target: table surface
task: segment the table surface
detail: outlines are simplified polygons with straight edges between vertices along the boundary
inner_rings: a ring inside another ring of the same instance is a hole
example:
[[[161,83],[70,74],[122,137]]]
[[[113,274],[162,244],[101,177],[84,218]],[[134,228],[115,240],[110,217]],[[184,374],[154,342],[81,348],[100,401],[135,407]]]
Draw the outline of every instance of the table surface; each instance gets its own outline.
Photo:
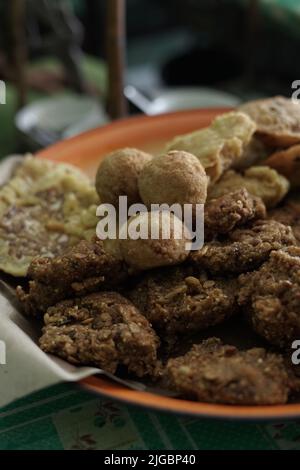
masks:
[[[267,424],[225,422],[185,417],[162,413],[153,413],[97,397],[71,384],[60,384],[22,399],[0,410],[0,449],[56,450],[63,449],[74,449],[137,450],[141,449],[152,450],[156,449],[161,450],[231,449],[236,450],[300,449],[300,424],[294,422]]]

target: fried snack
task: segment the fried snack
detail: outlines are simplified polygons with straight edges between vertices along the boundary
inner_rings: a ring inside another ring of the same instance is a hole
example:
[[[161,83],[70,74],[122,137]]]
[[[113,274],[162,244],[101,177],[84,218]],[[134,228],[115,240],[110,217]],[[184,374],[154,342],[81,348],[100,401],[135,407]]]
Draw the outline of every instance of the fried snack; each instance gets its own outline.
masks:
[[[24,289],[22,286],[17,287],[17,295],[26,314],[32,316],[39,316],[45,313],[47,308],[62,300],[76,296],[82,295],[99,290],[106,290],[123,282],[129,276],[124,262],[113,254],[105,250],[102,240],[95,238],[90,241],[82,241],[64,254],[55,258],[35,258],[32,262],[28,271],[28,275],[30,279],[28,289]]]
[[[192,154],[182,151],[172,151],[164,155],[156,157],[144,167],[140,174],[138,181],[139,192],[144,203],[149,209],[152,204],[167,204],[171,205],[175,203],[182,205],[187,204],[205,204],[207,193],[208,178],[202,165],[198,159]]]
[[[291,185],[291,188],[300,188],[300,144],[299,144],[283,150],[274,153],[266,160],[265,164],[273,168],[288,179]]]
[[[152,160],[152,156],[149,154],[137,149],[131,148],[124,148],[113,152],[106,156],[102,161],[97,172],[96,179],[96,188],[102,203],[108,203],[118,207],[119,200],[119,196],[127,196],[129,205],[140,202],[141,200],[138,189],[138,177],[144,166]]]
[[[145,238],[134,239],[130,237],[130,233],[123,239],[119,241],[122,256],[129,266],[136,270],[143,270],[150,269],[155,267],[172,265],[181,263],[188,257],[191,241],[186,237],[185,228],[181,220],[170,212],[162,211],[154,211],[152,212],[142,212],[141,214],[131,217],[128,222],[128,231],[135,227],[139,227],[139,231],[145,229]],[[158,235],[154,238],[155,231]]]
[[[277,147],[287,147],[296,144],[300,142],[300,108],[298,104],[294,103],[291,99],[280,96],[276,96],[276,97],[248,102],[238,107],[239,111],[248,114],[257,126],[257,134],[267,145]]]
[[[87,177],[80,171],[74,167],[64,164],[58,164],[28,156],[17,170],[14,176],[7,185],[0,189],[0,269],[15,276],[25,276],[30,263],[35,256],[52,256],[59,255],[68,248],[84,238],[88,239],[94,234],[97,223],[96,210],[98,199],[96,192]]]
[[[172,141],[167,144],[167,150],[182,150],[190,153],[194,155],[199,159],[211,181],[214,182],[218,180],[225,170],[236,164],[240,159],[246,147],[249,143],[256,129],[256,125],[246,114],[239,112],[231,112],[219,116],[215,118],[209,127],[184,135],[175,137]]]
[[[273,219],[283,224],[291,226],[298,245],[300,244],[300,198],[293,196],[289,196],[280,207],[274,209],[268,212],[269,219]]]
[[[250,195],[247,190],[243,188],[227,194],[216,199],[212,199],[206,204],[205,209],[204,227],[205,233],[205,239],[208,240],[218,235],[228,233],[234,229],[256,219],[262,219],[266,217],[266,209],[261,199]]]
[[[249,271],[255,269],[268,259],[271,251],[280,249],[286,246],[296,245],[296,241],[291,228],[273,220],[258,220],[251,226],[247,228],[236,229],[229,233],[226,239],[219,241],[217,240],[206,243],[200,250],[191,252],[189,259],[192,264],[200,270],[204,269],[213,274],[224,275],[224,273],[240,273]]]
[[[263,143],[259,137],[254,134],[254,135],[249,143],[245,148],[241,157],[238,161],[232,168],[241,171],[246,169],[251,166],[259,164],[268,158],[273,151]]]
[[[131,300],[148,319],[163,340],[170,344],[175,343],[178,338],[193,332],[199,331],[222,322],[236,312],[236,285],[234,280],[212,280],[203,272],[195,277],[189,268],[170,268],[164,271],[149,273],[144,278],[128,295]]]
[[[200,401],[238,405],[272,405],[286,403],[290,393],[296,385],[290,374],[286,369],[283,357],[279,354],[269,353],[264,348],[254,348],[240,352],[236,347],[229,345],[223,345],[220,339],[210,338],[200,344],[194,345],[190,351],[183,356],[169,360],[166,366],[166,381],[170,388],[178,392],[183,397]]]
[[[240,276],[239,281],[241,288],[239,296],[239,303],[247,309],[252,324],[256,332],[273,344],[283,347],[291,347],[291,344],[294,339],[299,339],[300,331],[300,247],[290,247],[286,249],[272,252],[268,261],[257,271]]]
[[[267,208],[275,207],[285,196],[288,192],[290,187],[289,181],[275,170],[267,166],[252,166],[243,173],[239,173],[233,170],[227,171],[217,183],[209,187],[208,194],[208,199],[216,198],[228,193],[245,187],[251,195],[261,198],[265,204]]]
[[[44,318],[45,326],[43,330],[43,335],[40,340],[40,346],[44,351],[58,356],[73,364],[95,366],[111,373],[115,373],[118,365],[125,365],[129,371],[140,377],[151,373],[155,367],[159,342],[158,338],[145,317],[126,299],[117,293],[113,292],[104,292],[89,295],[85,297],[64,301],[48,309]]]

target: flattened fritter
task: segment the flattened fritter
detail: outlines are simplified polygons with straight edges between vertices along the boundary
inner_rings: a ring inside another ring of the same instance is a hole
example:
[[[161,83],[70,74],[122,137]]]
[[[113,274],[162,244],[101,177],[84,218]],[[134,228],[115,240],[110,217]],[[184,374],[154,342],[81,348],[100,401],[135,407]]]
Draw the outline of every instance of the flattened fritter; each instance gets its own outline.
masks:
[[[129,371],[140,377],[152,373],[156,365],[157,351],[159,341],[148,321],[129,301],[117,293],[113,292],[93,293],[85,297],[64,301],[48,309],[44,318],[45,324],[40,342],[40,346],[44,351],[58,356],[73,364],[95,366],[115,374],[118,365],[125,365]]]
[[[175,268],[159,272],[149,273],[129,294],[130,299],[148,319],[159,334],[161,338],[170,344],[176,342],[177,338],[192,332],[198,331],[222,322],[236,312],[236,283],[232,280],[210,280],[204,272],[196,277],[192,276],[188,268]]]
[[[105,250],[101,240],[95,238],[91,241],[82,241],[64,254],[55,258],[35,258],[30,265],[28,272],[30,279],[28,291],[19,286],[17,289],[17,294],[20,301],[26,314],[34,316],[38,316],[45,313],[47,308],[62,300],[76,296],[84,295],[99,290],[106,290],[121,283],[127,278],[128,274],[127,270],[123,261],[111,253]]]
[[[263,348],[255,348],[240,352],[235,346],[225,345],[217,338],[211,338],[195,346],[184,356],[169,360],[166,366],[166,381],[170,388],[179,392],[181,396],[200,401],[238,405],[270,405],[286,403],[290,392],[294,385],[293,381],[285,367],[284,360],[281,355],[266,352]]]
[[[90,239],[94,234],[97,223],[96,210],[99,200],[95,189],[87,177],[79,170],[71,165],[59,164],[29,156],[25,158],[23,163],[17,168],[15,176],[0,191],[0,269],[15,276],[26,276],[28,267],[33,258],[37,256],[53,257],[62,253],[68,248],[82,239]]]
[[[209,187],[208,194],[208,199],[216,198],[228,193],[245,187],[249,193],[262,199],[267,208],[275,207],[287,194],[290,188],[290,184],[288,180],[274,169],[267,166],[260,165],[262,166],[252,166],[241,173],[233,170],[226,171],[222,176],[219,181]]]
[[[200,269],[205,269],[214,274],[222,275],[225,273],[241,273],[255,269],[268,259],[269,255],[272,250],[278,250],[286,246],[295,245],[296,241],[291,228],[273,220],[257,220],[251,227],[247,228],[236,229],[229,233],[226,239],[219,241],[212,241],[207,243],[199,250],[190,252],[190,260],[194,266]]]
[[[290,347],[293,340],[300,338],[300,247],[290,247],[284,250],[275,251],[271,253],[269,260],[257,271],[239,276],[240,287],[239,302],[248,311],[253,327],[257,332],[271,343],[283,347]]]
[[[243,188],[224,195],[216,199],[209,200],[205,207],[205,217],[204,221],[205,239],[208,240],[219,234],[225,234],[231,231],[235,228],[244,225],[251,220],[262,219],[266,216],[266,210],[264,204],[261,199],[250,195],[246,189]]]

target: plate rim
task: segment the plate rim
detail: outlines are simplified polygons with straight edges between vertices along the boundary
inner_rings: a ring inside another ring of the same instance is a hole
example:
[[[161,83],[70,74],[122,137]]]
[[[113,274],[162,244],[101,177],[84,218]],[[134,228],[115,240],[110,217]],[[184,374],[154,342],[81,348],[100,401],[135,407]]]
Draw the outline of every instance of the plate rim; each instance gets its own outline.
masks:
[[[280,419],[289,420],[300,418],[300,403],[293,403],[281,405],[249,406],[218,404],[192,401],[158,395],[148,392],[133,390],[122,385],[107,378],[95,375],[84,379],[78,382],[81,387],[99,395],[130,405],[162,412],[175,413],[181,415],[190,415],[203,418],[240,421],[272,421]],[[216,108],[206,108],[178,111],[151,116],[139,115],[120,119],[106,125],[84,132],[80,135],[69,138],[48,147],[36,153],[37,158],[48,159],[55,161],[63,160],[54,154],[67,147],[80,142],[81,143],[93,136],[98,135],[112,131],[124,130],[128,127],[147,122],[151,123],[163,120],[193,115],[204,116],[205,114],[216,115],[230,110],[233,108],[223,107]]]

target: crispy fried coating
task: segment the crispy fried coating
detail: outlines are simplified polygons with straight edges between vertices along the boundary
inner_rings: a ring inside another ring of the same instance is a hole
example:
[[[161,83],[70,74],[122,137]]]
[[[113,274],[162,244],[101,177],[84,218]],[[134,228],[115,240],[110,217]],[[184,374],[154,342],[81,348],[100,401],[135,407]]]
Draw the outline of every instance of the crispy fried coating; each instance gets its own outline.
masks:
[[[252,224],[249,228],[236,229],[228,234],[226,239],[222,240],[217,240],[206,243],[200,250],[191,252],[189,258],[192,264],[200,269],[205,269],[214,274],[222,275],[225,273],[241,273],[255,269],[268,259],[269,255],[272,250],[278,250],[286,246],[295,245],[296,241],[291,228],[273,220],[258,220]]]
[[[288,197],[281,206],[270,211],[268,213],[269,218],[276,220],[281,223],[287,225],[291,226],[296,239],[299,246],[300,242],[300,198],[293,196],[288,196]]]
[[[265,204],[267,208],[275,207],[286,195],[290,189],[290,185],[289,181],[275,170],[267,166],[252,166],[241,173],[231,170],[227,171],[217,183],[209,187],[208,195],[208,199],[216,198],[228,193],[245,187],[251,195],[261,198]]]
[[[32,316],[38,316],[45,313],[47,308],[64,299],[70,298],[99,290],[106,290],[121,283],[127,278],[128,274],[127,270],[123,261],[111,253],[105,250],[102,240],[95,238],[91,241],[82,241],[64,254],[55,258],[35,258],[32,262],[27,273],[30,279],[28,290],[20,286],[17,289],[17,295],[23,307],[25,313]]]
[[[90,239],[94,234],[97,223],[96,210],[99,200],[96,192],[90,180],[79,169],[67,164],[57,164],[49,161],[27,156],[17,169],[13,178],[0,189],[0,270],[16,276],[26,277],[28,267],[35,256],[46,256],[51,257],[61,255],[67,248],[76,244],[82,239]]]
[[[262,265],[260,269],[252,273],[244,274],[239,277],[239,282],[241,287],[239,295],[239,304],[247,309],[252,325],[257,332],[271,343],[283,347],[290,347],[293,340],[300,338],[300,247],[290,247],[283,250],[275,251],[271,253],[269,261]]]
[[[210,200],[205,207],[205,217],[204,221],[205,239],[208,240],[219,234],[225,234],[231,231],[235,228],[243,225],[252,220],[265,218],[266,214],[266,209],[264,204],[261,199],[250,195],[246,189],[242,188],[215,199]]]
[[[257,134],[267,145],[277,147],[286,147],[300,142],[300,109],[298,103],[294,103],[291,99],[281,96],[276,96],[271,98],[251,101],[240,106],[238,109],[243,112],[249,115],[257,125]]]
[[[99,367],[114,374],[119,365],[125,365],[129,371],[141,377],[152,372],[155,367],[159,342],[158,338],[145,317],[126,299],[117,293],[113,292],[93,293],[84,297],[64,301],[48,309],[44,318],[45,324],[40,342],[40,346],[44,351],[58,356],[76,365],[87,365]]]
[[[236,311],[236,285],[234,280],[211,280],[204,272],[194,277],[190,268],[170,268],[163,271],[150,273],[128,294],[131,300],[149,320],[162,339],[169,343],[176,342],[178,336],[183,336],[192,332],[196,332],[219,323],[233,315]]]
[[[289,374],[286,370],[283,357],[278,354],[268,353],[264,348],[257,348],[241,351],[230,345],[224,345],[218,338],[211,338],[195,346],[184,356],[169,360],[166,366],[166,381],[170,388],[178,392],[181,396],[200,401],[238,405],[270,405],[286,403],[290,392],[293,387],[293,383]]]
[[[255,123],[244,113],[232,111],[216,117],[209,127],[201,129],[185,135],[175,137],[172,141],[167,144],[167,151],[174,150],[182,150],[190,153],[194,155],[199,159],[211,181],[213,182],[217,181],[225,170],[231,167],[239,162],[246,146],[248,145],[256,129]]]

